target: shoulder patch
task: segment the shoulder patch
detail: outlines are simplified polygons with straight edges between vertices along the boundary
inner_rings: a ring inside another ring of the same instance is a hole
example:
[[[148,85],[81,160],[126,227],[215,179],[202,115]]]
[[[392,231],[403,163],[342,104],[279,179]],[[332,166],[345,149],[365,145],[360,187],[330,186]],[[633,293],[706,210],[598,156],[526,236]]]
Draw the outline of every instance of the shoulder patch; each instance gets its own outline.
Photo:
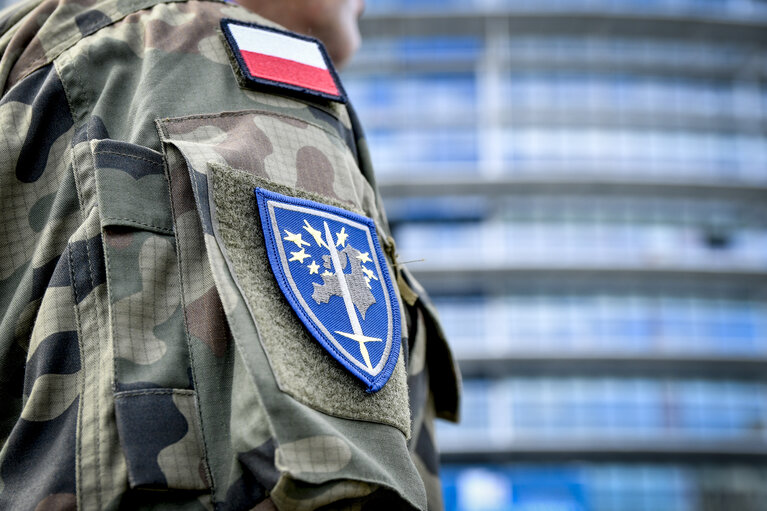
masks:
[[[286,196],[260,188],[255,188],[271,268],[283,293],[303,324],[318,342],[341,364],[364,383],[368,392],[380,390],[389,379],[397,362],[401,345],[399,308],[395,292],[372,220],[349,211],[304,199]]]
[[[260,25],[229,19],[221,19],[221,27],[227,43],[227,48],[237,66],[236,73],[249,88],[270,87],[302,96],[318,97],[346,104],[346,95],[322,43],[316,39]]]

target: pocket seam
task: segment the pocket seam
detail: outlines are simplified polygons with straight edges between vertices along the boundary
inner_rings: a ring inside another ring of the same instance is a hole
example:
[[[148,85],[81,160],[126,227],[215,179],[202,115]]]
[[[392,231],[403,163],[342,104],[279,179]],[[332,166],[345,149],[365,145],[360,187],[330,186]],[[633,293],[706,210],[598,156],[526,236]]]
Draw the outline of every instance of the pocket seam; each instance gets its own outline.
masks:
[[[203,114],[174,118],[163,118],[158,121],[162,127],[163,124],[173,124],[186,121],[192,119],[206,119],[228,117],[240,117],[255,114],[298,121],[310,125],[339,140],[344,142],[336,133],[314,122],[305,120],[300,117],[258,109],[250,109],[248,110],[239,110],[235,112],[225,112],[214,114]],[[163,138],[163,142],[171,143],[175,140],[163,127],[162,132]],[[344,148],[351,153],[345,142]]]
[[[142,157],[126,153],[119,152],[115,151],[103,150],[97,150],[92,151],[94,155],[101,154],[109,154],[126,157],[147,162],[158,167],[163,167],[159,162]]]
[[[107,216],[102,216],[102,227],[117,226],[123,226],[141,228],[145,228],[163,234],[170,235],[174,234],[174,230],[142,222],[130,218]]]

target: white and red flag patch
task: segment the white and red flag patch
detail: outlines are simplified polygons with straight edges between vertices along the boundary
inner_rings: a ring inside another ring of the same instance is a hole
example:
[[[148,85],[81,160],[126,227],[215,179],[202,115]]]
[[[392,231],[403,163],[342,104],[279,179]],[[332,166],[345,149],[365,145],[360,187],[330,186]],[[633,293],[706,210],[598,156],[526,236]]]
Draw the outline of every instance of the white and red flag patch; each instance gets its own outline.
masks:
[[[262,86],[274,87],[300,94],[316,96],[344,103],[347,98],[323,45],[316,39],[264,26],[224,18],[221,22],[222,30],[232,54],[239,67],[239,74],[248,86],[255,88]]]

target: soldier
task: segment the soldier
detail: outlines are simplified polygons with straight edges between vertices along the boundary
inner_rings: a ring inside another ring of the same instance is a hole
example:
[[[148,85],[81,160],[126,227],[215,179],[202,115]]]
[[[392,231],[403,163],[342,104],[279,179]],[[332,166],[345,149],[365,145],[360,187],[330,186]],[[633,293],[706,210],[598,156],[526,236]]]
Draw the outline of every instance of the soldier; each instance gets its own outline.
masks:
[[[30,0],[1,12],[0,187],[0,396],[0,510],[105,509],[297,509],[334,508],[437,509],[441,507],[433,418],[457,419],[458,375],[430,303],[406,269],[399,264],[373,176],[363,135],[330,60],[319,41],[284,30],[280,25],[323,38],[334,61],[345,62],[359,41],[356,25],[360,1],[242,0],[250,8],[214,1],[116,0]]]

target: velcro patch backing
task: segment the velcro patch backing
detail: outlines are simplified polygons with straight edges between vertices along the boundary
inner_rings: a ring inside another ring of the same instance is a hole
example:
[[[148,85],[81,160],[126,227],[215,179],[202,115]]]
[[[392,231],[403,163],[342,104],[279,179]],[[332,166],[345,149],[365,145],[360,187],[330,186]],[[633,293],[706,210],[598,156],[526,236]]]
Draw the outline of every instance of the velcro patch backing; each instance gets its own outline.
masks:
[[[269,27],[228,19],[221,19],[221,28],[227,42],[227,47],[236,65],[235,71],[245,86],[255,89],[266,87],[275,88],[301,96],[318,97],[346,104],[346,95],[322,43],[316,39]]]
[[[388,382],[378,392],[368,393],[359,380],[333,358],[308,331],[285,298],[271,270],[258,210],[257,198],[253,191],[254,187],[267,187],[279,193],[314,200],[323,200],[319,196],[258,178],[250,173],[211,163],[210,167],[217,225],[217,236],[229,257],[258,327],[261,343],[268,355],[268,359],[280,389],[306,405],[332,416],[387,424],[398,428],[406,437],[410,437],[410,419],[407,378],[402,352]],[[336,206],[341,206],[341,202],[327,201]]]

